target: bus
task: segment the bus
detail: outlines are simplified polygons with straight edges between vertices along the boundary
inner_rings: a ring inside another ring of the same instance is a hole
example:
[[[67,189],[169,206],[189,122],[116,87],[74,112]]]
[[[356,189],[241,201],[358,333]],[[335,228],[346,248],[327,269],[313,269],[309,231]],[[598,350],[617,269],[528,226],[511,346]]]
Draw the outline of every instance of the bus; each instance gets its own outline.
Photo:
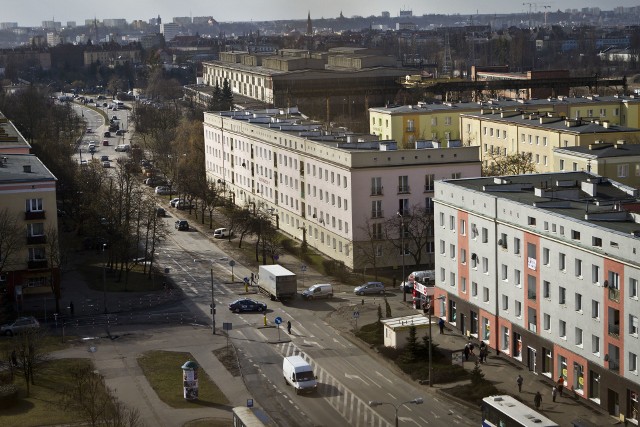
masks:
[[[482,427],[559,427],[559,425],[511,396],[507,395],[496,395],[483,398],[482,407]]]
[[[238,407],[234,407],[232,411],[233,413],[233,427],[261,427],[268,426],[253,412],[252,408],[240,406]]]

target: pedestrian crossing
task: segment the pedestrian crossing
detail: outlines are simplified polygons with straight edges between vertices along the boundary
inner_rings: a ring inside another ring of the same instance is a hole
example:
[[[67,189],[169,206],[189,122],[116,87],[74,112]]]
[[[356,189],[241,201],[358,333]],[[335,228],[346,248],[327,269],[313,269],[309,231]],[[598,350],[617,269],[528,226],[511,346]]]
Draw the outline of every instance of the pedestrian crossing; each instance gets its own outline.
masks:
[[[348,425],[355,427],[391,427],[392,425],[376,412],[363,400],[350,391],[347,387],[331,375],[306,354],[302,351],[292,342],[276,343],[277,350],[285,357],[296,355],[300,356],[311,365],[318,380],[318,395],[322,396],[348,423]]]

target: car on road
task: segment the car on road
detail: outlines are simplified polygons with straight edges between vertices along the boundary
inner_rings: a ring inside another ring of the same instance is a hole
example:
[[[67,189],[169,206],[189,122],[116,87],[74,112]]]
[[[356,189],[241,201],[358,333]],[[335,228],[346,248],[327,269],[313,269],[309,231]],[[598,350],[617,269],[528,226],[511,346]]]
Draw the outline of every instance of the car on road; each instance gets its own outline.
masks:
[[[321,298],[333,298],[333,288],[331,284],[315,284],[310,287],[306,290],[302,292],[302,297],[307,300],[311,300]]]
[[[187,220],[177,220],[175,223],[175,228],[180,231],[188,231],[189,229],[189,224]]]
[[[108,138],[106,137],[111,137],[111,133],[109,131],[105,131],[103,134],[103,137]]]
[[[185,210],[194,208],[194,205],[185,200],[181,200],[177,202],[176,202],[174,206],[177,209],[181,210]]]
[[[354,293],[359,296],[363,295],[372,294],[385,294],[385,288],[382,282],[368,282],[364,284],[355,288],[354,289]]]
[[[224,238],[229,237],[231,233],[230,232],[227,228],[217,228],[219,229],[215,229],[214,232],[213,237],[216,238]]]
[[[267,310],[267,305],[261,302],[246,298],[237,300],[229,304],[230,311],[237,313],[254,311],[259,312],[263,312]]]
[[[110,162],[108,161],[103,161],[102,163],[102,167],[105,168],[110,168],[111,166]]]
[[[165,186],[159,186],[155,187],[155,194],[162,195],[170,194],[171,190],[169,187]]]
[[[37,329],[40,325],[38,321],[34,317],[30,316],[20,317],[11,323],[0,326],[0,333],[4,335],[11,336],[29,330]]]
[[[108,163],[109,159],[108,155],[103,155],[100,157],[100,161],[104,162],[107,161]]]
[[[118,152],[126,152],[130,151],[131,147],[129,144],[120,144],[115,147],[115,151]]]
[[[165,217],[166,215],[166,210],[164,208],[160,207],[159,207],[157,208],[156,209],[156,213],[158,217]]]
[[[103,140],[102,143],[103,146],[109,146],[109,141],[107,140]]]

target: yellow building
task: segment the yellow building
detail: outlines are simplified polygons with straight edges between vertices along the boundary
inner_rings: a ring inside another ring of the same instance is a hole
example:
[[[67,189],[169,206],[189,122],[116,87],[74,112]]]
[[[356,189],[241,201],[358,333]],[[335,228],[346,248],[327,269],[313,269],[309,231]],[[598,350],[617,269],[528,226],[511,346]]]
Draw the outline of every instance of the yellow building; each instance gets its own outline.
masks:
[[[483,109],[480,113],[470,114],[462,114],[460,118],[460,127],[463,134],[463,143],[480,147],[481,158],[485,166],[497,156],[520,153],[530,153],[537,170],[542,173],[556,171],[553,148],[586,147],[598,141],[613,143],[619,140],[625,140],[631,143],[640,141],[640,129],[623,127],[604,120],[571,119],[559,117],[551,113],[541,114]]]
[[[584,170],[598,175],[607,177],[623,184],[640,189],[640,144],[630,144],[626,141],[620,140],[613,143],[598,141],[585,147],[554,148],[554,168],[558,171],[580,171]]]
[[[468,137],[459,125],[460,114],[478,113],[482,111],[507,112],[513,111],[546,113],[551,112],[560,117],[590,120],[606,120],[610,124],[631,127],[640,127],[640,98],[633,96],[611,96],[601,97],[596,95],[584,97],[563,97],[540,99],[498,99],[480,102],[458,103],[418,103],[418,105],[388,105],[384,107],[370,108],[369,130],[371,134],[377,135],[382,139],[394,139],[403,148],[410,147],[415,140],[437,140],[441,142],[448,140],[461,140],[466,146]]]
[[[27,154],[0,154],[0,218],[6,218],[1,225],[9,236],[11,229],[15,229],[19,234],[18,242],[11,251],[6,245],[6,238],[0,244],[0,249],[4,251],[0,274],[0,287],[7,292],[19,306],[24,299],[34,295],[59,294],[59,267],[54,259],[58,255],[57,239],[51,239],[50,233],[57,230],[56,178],[35,155]],[[13,226],[7,230],[6,224]]]

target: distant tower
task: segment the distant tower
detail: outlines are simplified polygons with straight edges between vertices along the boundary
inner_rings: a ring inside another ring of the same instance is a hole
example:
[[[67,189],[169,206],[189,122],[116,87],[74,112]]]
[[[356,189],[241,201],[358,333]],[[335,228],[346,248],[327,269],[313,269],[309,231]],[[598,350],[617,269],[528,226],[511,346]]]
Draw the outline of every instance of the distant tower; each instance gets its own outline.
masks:
[[[450,46],[449,35],[448,31],[445,35],[445,39],[444,56],[443,61],[442,74],[446,76],[451,76],[452,70],[453,69],[452,64],[451,50]]]
[[[162,22],[160,15],[158,15],[157,21],[157,25],[160,26]]]
[[[307,29],[306,34],[309,36],[313,35],[312,34],[312,24],[310,16],[310,10],[308,13],[307,25]]]

